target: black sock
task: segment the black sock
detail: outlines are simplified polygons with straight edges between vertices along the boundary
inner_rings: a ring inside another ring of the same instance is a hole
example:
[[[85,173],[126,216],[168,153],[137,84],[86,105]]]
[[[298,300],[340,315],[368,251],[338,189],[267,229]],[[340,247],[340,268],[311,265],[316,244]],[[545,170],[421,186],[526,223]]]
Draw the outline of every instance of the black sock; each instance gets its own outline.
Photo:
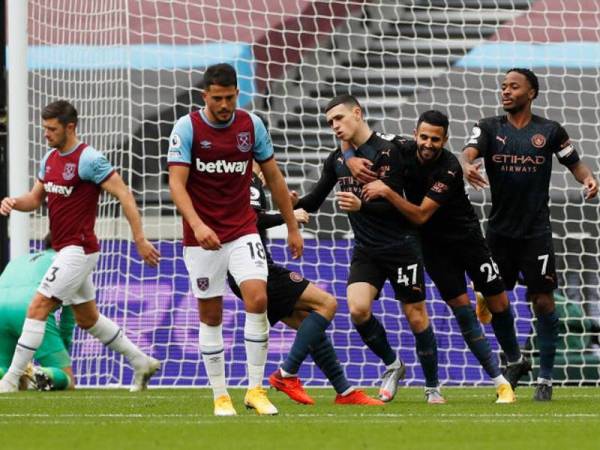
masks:
[[[327,327],[329,326],[330,322],[317,312],[313,311],[304,319],[299,328],[291,348],[282,366],[283,370],[290,374],[297,374],[300,366],[304,361],[309,352],[309,347],[317,343]]]
[[[433,330],[430,324],[429,327],[420,333],[414,333],[416,341],[416,346],[417,354],[419,358],[426,381],[426,387],[437,387],[439,383],[438,376],[437,346]]]
[[[521,353],[516,334],[514,320],[514,316],[510,304],[507,309],[498,313],[492,313],[492,319],[491,323],[495,336],[509,363],[518,361],[521,357]]]
[[[310,347],[310,353],[315,363],[331,383],[338,394],[341,394],[349,389],[351,386],[345,375],[331,342],[325,333],[322,333],[321,339],[315,345]]]
[[[538,376],[545,379],[551,380],[552,376],[559,332],[559,318],[555,310],[548,314],[536,314],[537,322],[537,338],[540,355],[540,367]]]
[[[367,321],[361,324],[354,324],[364,343],[383,361],[386,366],[391,364],[398,358],[392,350],[387,339],[386,331],[378,320],[372,315]]]
[[[485,335],[481,326],[477,320],[476,315],[473,309],[470,305],[464,305],[456,308],[452,308],[453,312],[460,327],[463,337],[469,348],[486,372],[491,378],[495,378],[501,374],[497,360],[493,354],[489,343]]]

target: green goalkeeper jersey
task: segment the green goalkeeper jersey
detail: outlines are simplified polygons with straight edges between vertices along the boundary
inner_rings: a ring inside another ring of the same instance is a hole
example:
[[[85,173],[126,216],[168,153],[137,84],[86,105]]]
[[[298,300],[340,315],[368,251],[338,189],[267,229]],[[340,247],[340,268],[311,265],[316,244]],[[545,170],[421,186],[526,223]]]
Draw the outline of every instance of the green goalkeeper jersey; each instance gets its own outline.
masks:
[[[42,252],[16,258],[9,263],[0,277],[0,341],[12,340],[20,335],[29,305],[41,281],[57,253],[52,250],[47,250]],[[73,330],[75,323],[71,307],[63,307],[58,326],[53,313],[48,319],[44,341],[54,336],[59,336],[65,349],[69,352],[72,341]],[[57,347],[56,343],[51,347]]]

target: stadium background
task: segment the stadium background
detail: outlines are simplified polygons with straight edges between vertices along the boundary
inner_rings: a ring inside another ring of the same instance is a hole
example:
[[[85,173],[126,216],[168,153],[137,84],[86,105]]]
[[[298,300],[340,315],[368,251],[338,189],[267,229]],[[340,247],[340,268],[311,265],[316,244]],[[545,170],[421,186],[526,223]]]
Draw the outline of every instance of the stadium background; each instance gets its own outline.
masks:
[[[98,228],[104,252],[96,276],[101,310],[121,324],[138,344],[166,363],[155,383],[164,386],[207,385],[207,380],[198,355],[198,323],[195,301],[190,295],[179,244],[180,224],[168,195],[165,160],[168,136],[176,118],[200,106],[202,68],[221,60],[234,64],[240,76],[240,105],[258,112],[269,125],[279,162],[291,188],[304,193],[318,176],[321,163],[335,143],[320,111],[330,96],[347,91],[358,96],[374,129],[388,133],[411,134],[418,112],[435,107],[447,111],[451,120],[449,149],[459,152],[475,119],[497,113],[499,76],[511,66],[533,67],[541,78],[542,93],[536,103],[537,111],[564,124],[587,163],[598,173],[598,84],[600,7],[595,1],[539,0],[362,1],[344,2],[296,1],[126,1],[84,2],[31,0],[29,5],[28,104],[29,185],[33,182],[36,165],[45,149],[38,111],[48,102],[60,97],[72,100],[81,113],[80,137],[106,153],[132,187],[142,211],[149,236],[158,241],[164,258],[158,271],[142,267],[134,250],[127,241],[127,230],[115,201],[103,197]],[[570,300],[560,306],[566,316],[555,377],[568,383],[599,383],[598,325],[600,292],[598,269],[598,201],[583,205],[581,190],[557,163],[553,176],[552,213],[562,296]],[[352,382],[372,386],[379,377],[381,366],[364,347],[349,323],[344,289],[352,237],[346,219],[329,200],[305,229],[306,255],[300,263],[288,264],[338,297],[340,308],[329,334]],[[446,384],[480,384],[488,380],[466,348],[450,314],[429,282],[428,297],[440,348],[441,381]],[[125,364],[80,332],[74,345],[74,368],[81,386],[128,385],[132,373]],[[393,342],[409,365],[408,383],[422,384],[422,375],[415,361],[413,338],[388,290],[376,307]],[[241,304],[227,295],[225,323],[229,380],[232,385],[244,384]],[[531,317],[521,288],[512,293],[521,344],[531,347]],[[287,350],[294,335],[279,325],[271,333],[268,371],[275,367]],[[34,248],[48,225],[40,215],[32,216],[30,241]],[[324,385],[323,376],[309,363],[300,372],[310,385]],[[280,231],[272,233],[275,260],[287,261]],[[490,193],[469,192],[483,218]]]

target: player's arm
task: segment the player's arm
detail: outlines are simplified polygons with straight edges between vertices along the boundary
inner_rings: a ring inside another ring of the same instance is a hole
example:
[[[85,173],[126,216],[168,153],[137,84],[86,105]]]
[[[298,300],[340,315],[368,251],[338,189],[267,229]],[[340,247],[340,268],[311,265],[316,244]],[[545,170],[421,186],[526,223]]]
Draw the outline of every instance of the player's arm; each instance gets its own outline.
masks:
[[[18,197],[5,197],[0,204],[0,214],[7,216],[10,214],[13,209],[18,211],[25,212],[33,211],[40,207],[46,195],[42,182],[37,179],[30,192]]]
[[[131,192],[120,176],[117,172],[113,172],[100,186],[103,189],[118,199],[120,203],[126,218],[130,226],[135,244],[140,255],[145,262],[153,267],[158,265],[160,257],[160,253],[145,237],[142,225],[141,217],[138,211],[135,200]]]
[[[286,183],[273,157],[259,163],[266,182],[270,190],[274,201],[280,211],[288,230],[288,243],[293,259],[299,258],[303,252],[303,240],[300,234],[298,224],[294,215],[292,204]]]
[[[585,188],[585,200],[591,199],[597,196],[598,192],[598,180],[594,176],[590,168],[584,163],[581,160],[576,163],[568,167],[571,172],[577,181],[582,184]]]
[[[277,213],[272,213],[262,212],[256,211],[257,215],[257,227],[260,231],[284,224],[285,222],[281,214]],[[304,224],[308,223],[309,219],[309,214],[305,210],[300,208],[294,210],[294,215],[298,224]]]
[[[316,212],[320,207],[336,184],[337,182],[337,177],[333,166],[335,157],[335,152],[332,152],[325,162],[323,168],[323,170],[318,181],[308,194],[300,198],[294,190],[290,192],[291,199],[294,207],[303,209],[309,213]]]
[[[485,177],[480,172],[484,161],[475,161],[485,153],[489,143],[489,138],[486,126],[480,120],[474,127],[467,143],[462,152],[462,168],[464,176],[468,183],[477,190],[485,189],[489,184]]]
[[[363,196],[368,202],[377,198],[384,198],[389,202],[414,224],[421,225],[429,220],[429,219],[441,205],[429,197],[425,197],[420,205],[415,205],[407,200],[382,181],[378,180],[368,184],[363,189]]]
[[[351,144],[346,141],[341,141],[341,148],[344,160],[353,177],[363,184],[369,183],[377,180],[377,175],[371,169],[373,163],[369,159],[357,157]]]
[[[68,306],[63,306],[61,310],[59,329],[59,333],[62,340],[68,352],[70,353],[72,344],[73,336],[73,330],[75,326],[75,319],[72,307]]]
[[[217,250],[221,248],[221,243],[216,233],[201,220],[194,207],[190,196],[186,188],[187,181],[189,174],[189,167],[181,165],[169,165],[169,186],[172,199],[179,212],[194,231],[194,235],[199,245],[206,250]]]

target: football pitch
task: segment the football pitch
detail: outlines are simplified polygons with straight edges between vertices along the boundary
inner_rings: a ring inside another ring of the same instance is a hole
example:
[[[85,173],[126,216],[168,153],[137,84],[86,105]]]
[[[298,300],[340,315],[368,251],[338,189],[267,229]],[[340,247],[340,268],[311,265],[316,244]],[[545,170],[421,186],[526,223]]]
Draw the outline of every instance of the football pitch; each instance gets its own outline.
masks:
[[[493,388],[447,388],[443,390],[448,401],[447,405],[426,405],[420,388],[402,388],[394,401],[382,407],[339,406],[333,404],[334,391],[330,389],[308,389],[317,402],[313,407],[295,404],[282,394],[271,390],[269,395],[281,413],[274,417],[260,417],[242,406],[244,390],[230,390],[239,416],[231,418],[217,418],[212,416],[212,395],[208,389],[155,389],[139,394],[131,394],[124,390],[84,390],[46,393],[30,392],[0,396],[0,432],[2,449],[207,449],[321,449],[445,449],[529,449],[600,449],[600,388],[555,388],[554,399],[551,403],[534,403],[531,399],[533,389],[520,387],[517,391],[519,399],[515,405],[495,405]]]

